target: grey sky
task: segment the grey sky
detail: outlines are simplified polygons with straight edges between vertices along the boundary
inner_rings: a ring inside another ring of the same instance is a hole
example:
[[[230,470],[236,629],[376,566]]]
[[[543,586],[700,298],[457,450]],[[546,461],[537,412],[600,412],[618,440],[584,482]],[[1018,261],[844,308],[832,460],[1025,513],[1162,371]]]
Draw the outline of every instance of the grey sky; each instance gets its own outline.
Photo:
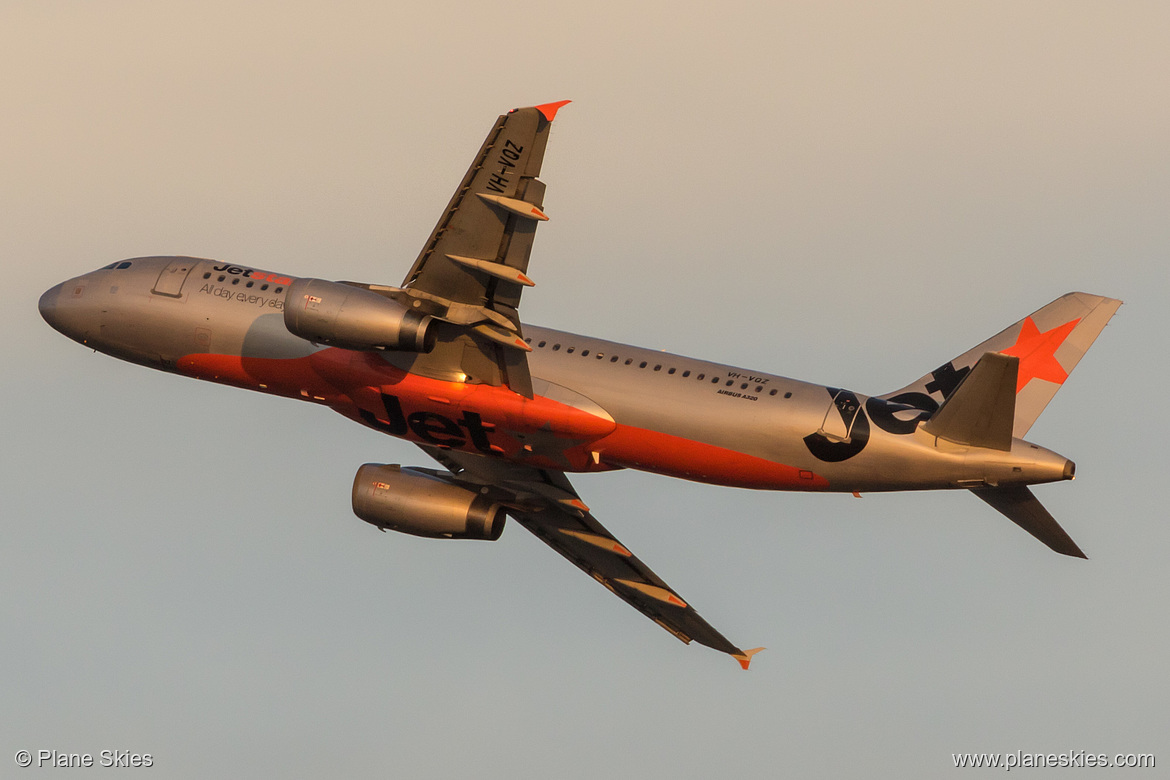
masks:
[[[0,548],[1,775],[18,749],[151,752],[158,776],[637,777],[774,776],[937,777],[952,771],[952,752],[1151,752],[1170,766],[1165,471],[1170,219],[1170,8],[1163,3],[426,3],[404,8],[383,4],[47,2],[0,4],[0,259],[7,278],[0,470],[5,542]],[[399,283],[496,115],[512,107],[563,99],[541,176],[550,187],[522,312],[527,321],[875,393],[897,388],[1070,289],[1124,298],[1122,309],[1029,435],[1078,463],[1077,481],[1035,491],[1091,559],[1061,559],[967,494],[813,496],[720,489],[627,472],[574,480],[599,518],[736,644],[768,647],[746,675],[720,654],[674,641],[515,525],[495,544],[439,542],[378,533],[349,513],[349,481],[363,461],[424,464],[419,451],[317,408],[161,374],[93,354],[50,330],[36,314],[36,298],[49,285],[125,256],[190,253],[307,276]]]

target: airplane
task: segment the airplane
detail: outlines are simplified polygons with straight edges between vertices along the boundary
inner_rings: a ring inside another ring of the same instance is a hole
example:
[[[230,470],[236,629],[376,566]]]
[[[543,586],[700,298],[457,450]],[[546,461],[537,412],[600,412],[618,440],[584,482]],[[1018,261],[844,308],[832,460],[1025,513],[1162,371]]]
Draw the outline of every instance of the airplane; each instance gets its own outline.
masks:
[[[304,277],[228,262],[175,255],[125,259],[53,286],[39,298],[39,312],[51,327],[87,347],[127,361],[176,374],[324,405],[369,428],[414,443],[443,468],[362,464],[352,485],[352,509],[359,518],[378,528],[432,538],[497,540],[509,516],[608,589],[686,644],[694,641],[734,657],[745,670],[761,647],[743,651],[706,622],[693,607],[599,523],[566,475],[630,468],[710,484],[755,489],[846,493],[966,489],[1061,555],[1086,556],[1029,490],[1030,485],[1074,479],[1074,462],[1023,438],[1119,307],[1122,301],[1078,292],[1068,293],[900,389],[875,396],[522,323],[518,314],[536,228],[544,220],[545,187],[539,177],[549,132],[563,101],[512,110],[498,118],[400,287]]]

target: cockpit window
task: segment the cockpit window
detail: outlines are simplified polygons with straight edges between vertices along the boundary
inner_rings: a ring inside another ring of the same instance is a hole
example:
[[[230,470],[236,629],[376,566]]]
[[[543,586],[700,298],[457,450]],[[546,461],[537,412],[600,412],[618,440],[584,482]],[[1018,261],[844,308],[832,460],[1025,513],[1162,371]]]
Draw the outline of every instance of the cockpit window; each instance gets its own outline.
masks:
[[[122,270],[131,267],[132,263],[129,261],[123,261],[121,262],[113,263],[105,267],[106,270]]]

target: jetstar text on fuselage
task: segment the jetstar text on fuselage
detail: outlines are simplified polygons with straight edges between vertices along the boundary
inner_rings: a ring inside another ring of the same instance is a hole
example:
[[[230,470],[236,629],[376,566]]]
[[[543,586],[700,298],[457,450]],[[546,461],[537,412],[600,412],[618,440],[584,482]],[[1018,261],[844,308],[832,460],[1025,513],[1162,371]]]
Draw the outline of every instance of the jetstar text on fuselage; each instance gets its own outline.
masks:
[[[477,412],[464,410],[459,421],[435,412],[419,412],[405,413],[397,396],[383,393],[381,397],[386,419],[379,418],[363,409],[361,415],[366,424],[395,436],[404,437],[410,432],[425,443],[442,447],[463,448],[469,440],[477,451],[487,453],[493,449],[487,433],[495,428],[494,424],[484,422]],[[467,436],[463,436],[463,430],[467,431]]]
[[[217,272],[249,278],[260,281],[264,281],[276,284],[289,284],[293,281],[292,277],[278,275],[270,272],[261,271],[229,264],[221,264],[223,265],[213,266],[213,270]]]

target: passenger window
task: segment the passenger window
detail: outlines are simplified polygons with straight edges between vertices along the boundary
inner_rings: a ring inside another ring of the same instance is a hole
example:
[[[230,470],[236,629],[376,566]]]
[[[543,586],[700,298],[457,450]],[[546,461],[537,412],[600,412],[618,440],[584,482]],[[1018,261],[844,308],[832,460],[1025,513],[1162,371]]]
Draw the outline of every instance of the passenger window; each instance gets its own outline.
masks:
[[[554,344],[553,349],[554,351],[558,351],[561,349],[561,345],[558,343],[559,344]]]
[[[704,379],[705,379],[705,374],[701,373],[695,378],[700,381]]]
[[[218,282],[222,282],[224,281],[226,277],[224,275],[220,275],[217,280]]]
[[[609,359],[611,363],[615,363],[619,360],[618,356],[613,356]]]
[[[668,370],[668,374],[670,374],[672,375],[676,373],[676,369],[673,367]]]
[[[538,348],[542,348],[546,347],[547,342],[543,340],[538,343]]]
[[[283,291],[283,287],[277,287],[273,292],[278,294],[282,292]]]
[[[232,283],[234,285],[238,285],[240,280],[239,280],[238,276],[237,278],[233,278]]]
[[[634,360],[630,359],[626,359],[624,363],[627,366],[632,364]]]
[[[787,391],[783,397],[787,399],[792,397],[792,393]]]
[[[647,367],[648,363],[646,361],[642,361],[639,366],[639,367],[643,369]]]
[[[568,347],[566,350],[567,353],[571,354],[575,351],[575,347]]]
[[[658,365],[655,365],[653,370],[657,372],[661,370],[662,366],[661,364],[656,364]]]
[[[208,272],[203,274],[203,279],[209,279],[211,275],[210,272]]]
[[[265,292],[268,288],[268,284],[265,283],[264,285],[263,283],[260,289]]]
[[[589,351],[590,350],[586,349],[581,352],[582,357],[583,356],[587,356],[589,355]]]

